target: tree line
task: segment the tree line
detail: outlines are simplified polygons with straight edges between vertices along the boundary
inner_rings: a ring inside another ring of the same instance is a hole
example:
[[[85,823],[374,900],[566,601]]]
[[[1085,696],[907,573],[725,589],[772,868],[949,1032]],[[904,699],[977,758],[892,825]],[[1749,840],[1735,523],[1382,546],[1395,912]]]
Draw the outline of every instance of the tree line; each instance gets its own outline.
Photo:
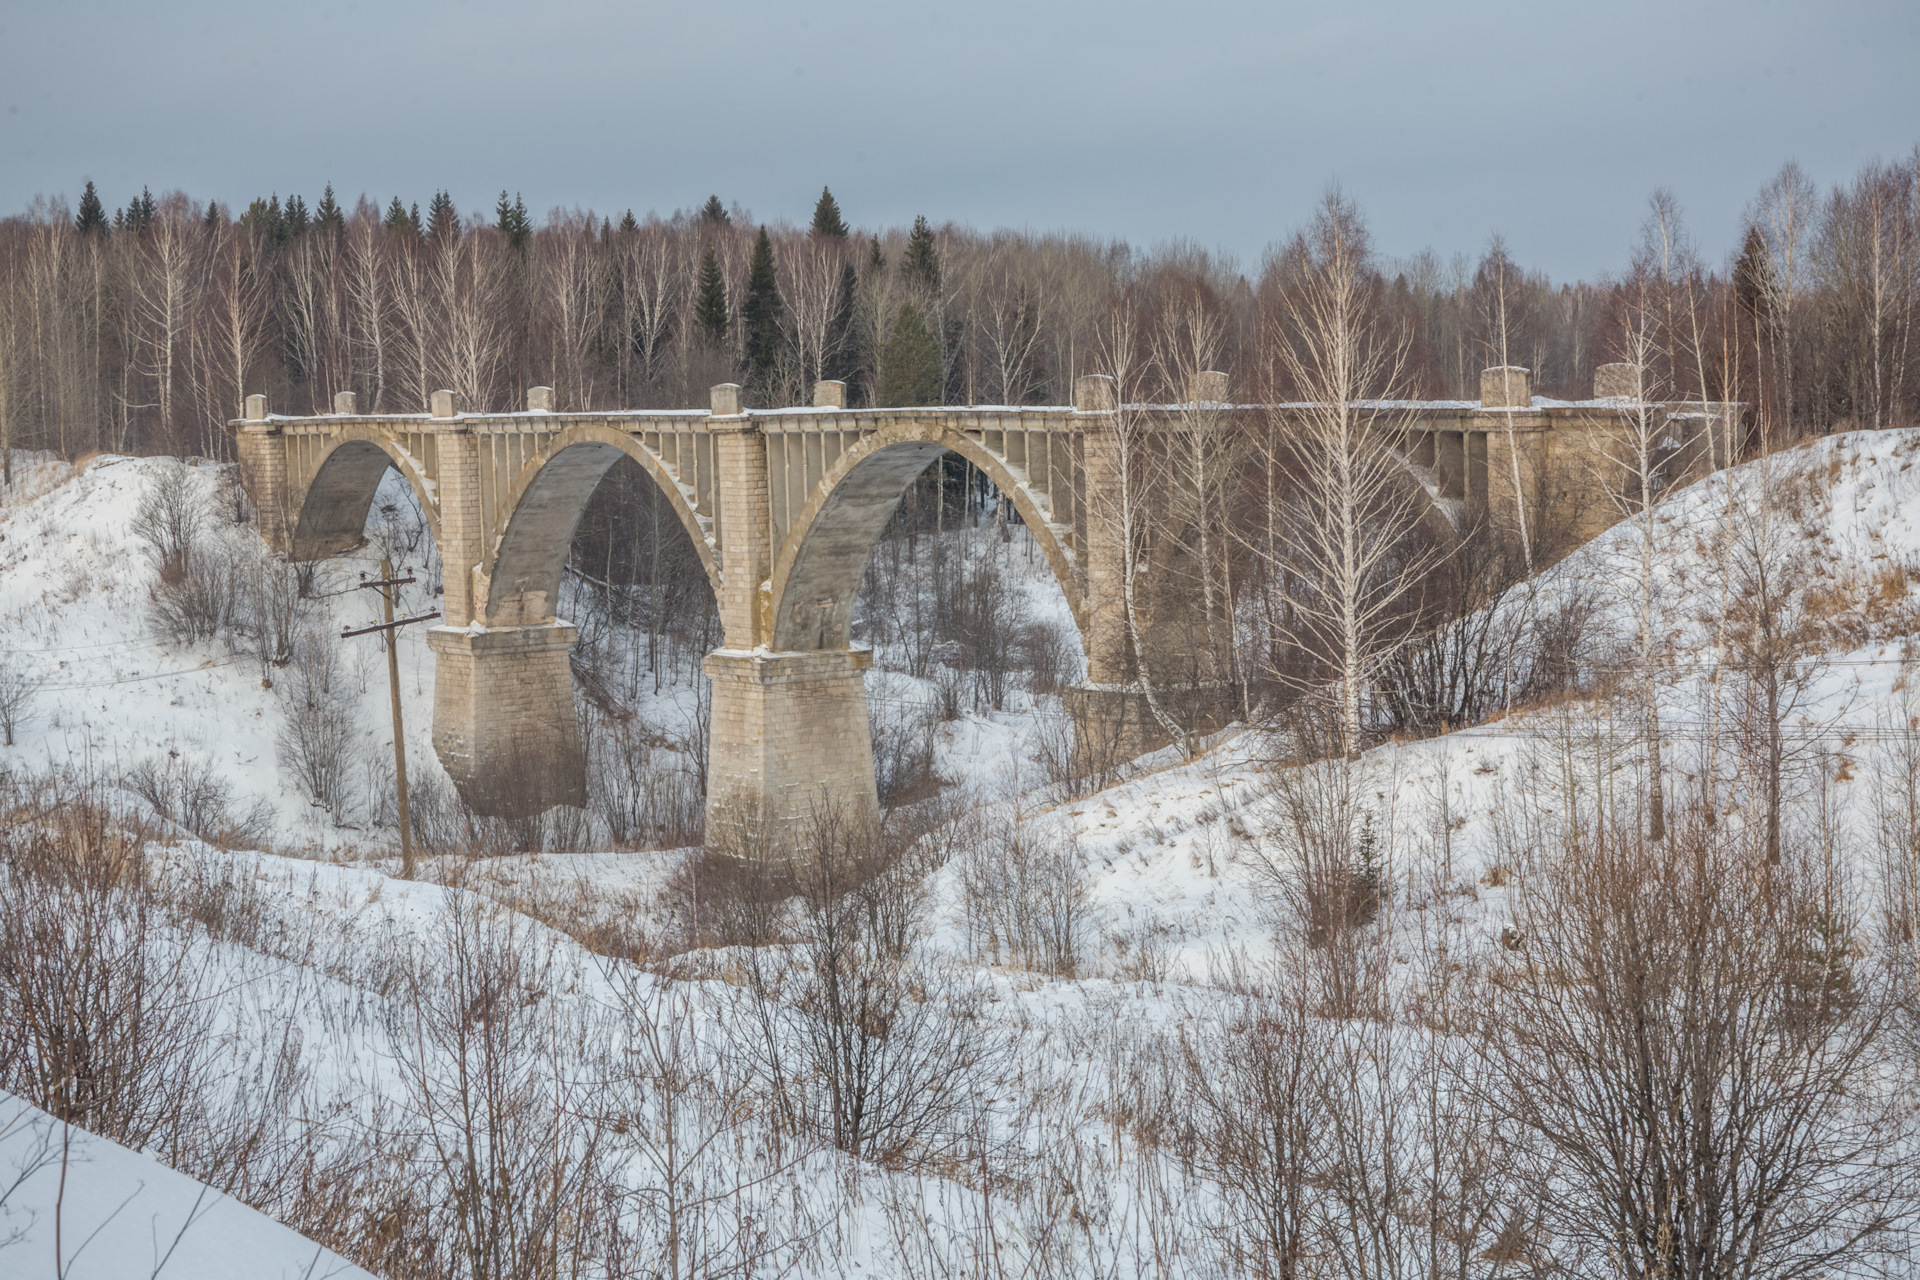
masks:
[[[230,456],[226,425],[252,390],[284,412],[326,411],[335,391],[354,390],[369,411],[423,412],[432,389],[453,388],[473,410],[514,408],[529,385],[554,385],[566,410],[701,405],[709,384],[737,379],[760,406],[804,402],[815,379],[846,380],[855,405],[1066,403],[1074,377],[1095,367],[1101,322],[1121,299],[1192,291],[1221,330],[1218,357],[1239,390],[1278,397],[1290,389],[1272,345],[1285,283],[1285,252],[1271,251],[1256,271],[1185,241],[1146,250],[1081,234],[974,230],[921,217],[910,227],[854,229],[824,188],[809,226],[761,223],[717,198],[667,217],[556,210],[537,226],[523,199],[503,192],[492,213],[459,210],[445,191],[420,205],[360,198],[349,210],[329,186],[311,207],[301,196],[255,200],[243,211],[145,190],[111,213],[89,182],[76,209],[46,197],[0,224],[0,441],[75,457],[93,450]],[[1799,432],[1910,423],[1920,402],[1913,337],[1920,296],[1920,159],[1866,165],[1851,182],[1823,192],[1791,163],[1749,205],[1744,242],[1721,263],[1687,246],[1669,266],[1705,294],[1735,300],[1761,322],[1746,358],[1768,365],[1767,392]],[[1527,364],[1542,395],[1585,397],[1594,365],[1605,362],[1631,266],[1614,279],[1558,283],[1516,264],[1497,236],[1477,258],[1428,252],[1368,265],[1368,303],[1407,335],[1407,391],[1430,398],[1475,397],[1481,367]]]

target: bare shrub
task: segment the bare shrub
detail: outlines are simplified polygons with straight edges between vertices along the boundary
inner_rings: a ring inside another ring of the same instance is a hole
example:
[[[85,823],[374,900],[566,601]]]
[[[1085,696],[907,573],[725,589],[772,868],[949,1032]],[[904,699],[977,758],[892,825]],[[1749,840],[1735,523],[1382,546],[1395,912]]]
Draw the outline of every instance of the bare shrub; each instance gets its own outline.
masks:
[[[1362,762],[1339,755],[1333,716],[1316,721],[1298,704],[1289,734],[1294,762],[1275,770],[1268,797],[1268,816],[1256,852],[1255,869],[1277,894],[1291,926],[1311,949],[1327,951],[1329,963],[1315,967],[1327,984],[1322,994],[1330,1010],[1351,1015],[1369,986],[1364,980],[1361,931],[1378,916],[1383,897],[1384,833],[1378,830],[1362,797]]]
[[[934,769],[934,738],[936,722],[926,707],[916,702],[886,700],[874,705],[870,714],[871,740],[879,804],[883,810],[891,810],[926,799],[941,786]]]
[[[272,686],[272,673],[292,660],[301,631],[315,615],[314,607],[304,596],[298,567],[278,560],[260,548],[255,554],[235,556],[233,564],[234,606],[232,620],[248,654],[258,663],[263,688]]]
[[[208,758],[190,759],[171,749],[165,756],[149,756],[129,768],[121,784],[149,803],[156,813],[211,844],[226,848],[259,846],[271,837],[275,813],[267,802],[259,799],[242,815],[233,810],[233,787]]]
[[[435,1189],[428,1221],[441,1265],[466,1276],[555,1276],[554,1259],[577,1257],[593,1227],[590,1192],[603,1181],[602,1134],[597,1126],[579,1121],[596,1109],[581,1054],[594,1033],[552,994],[569,981],[551,945],[524,917],[474,896],[450,891],[431,939],[404,961],[403,998],[388,1005],[388,1036],[404,1050],[395,1060],[407,1114],[423,1138],[417,1154]]]
[[[1493,953],[1483,999],[1492,1104],[1546,1151],[1538,1192],[1547,1233],[1593,1258],[1614,1257],[1638,1273],[1704,1278],[1738,1272],[1755,1278],[1845,1273],[1870,1267],[1896,1249],[1914,1210],[1912,1166],[1893,1155],[1903,1140],[1903,1103],[1887,1090],[1889,975],[1863,946],[1846,885],[1818,848],[1791,848],[1779,863],[1768,858],[1764,826],[1733,830],[1685,807],[1670,813],[1664,840],[1648,838],[1640,804],[1569,822],[1542,816],[1513,833],[1526,844],[1501,853],[1522,870],[1512,903],[1518,946]]]
[[[981,984],[947,969],[916,966],[904,946],[921,906],[905,869],[883,861],[879,836],[828,812],[816,816],[809,843],[795,872],[802,890],[796,965],[787,969],[760,947],[751,952],[749,981],[762,1071],[778,1107],[842,1151],[892,1167],[918,1166],[974,1150],[982,1139],[967,1100],[971,1081],[991,1074],[1008,1049],[986,1022]]]
[[[699,844],[704,830],[705,800],[697,772],[661,738],[650,732],[637,717],[598,717],[588,743],[588,807],[605,822],[613,843],[625,848],[678,848]]]
[[[612,989],[617,1031],[599,1044],[597,1064],[607,1075],[592,1110],[611,1166],[625,1171],[625,1177],[607,1186],[606,1274],[697,1277],[783,1273],[806,1253],[820,1224],[797,1184],[801,1161],[814,1149],[806,1142],[766,1141],[751,1071],[735,1056],[728,1038],[702,1034],[702,1011],[685,986],[666,984],[630,964],[606,963],[601,973]]]
[[[145,546],[164,587],[183,581],[206,524],[206,508],[185,466],[174,459],[158,460],[138,503],[129,528]]]
[[[1017,817],[1003,826],[975,825],[976,838],[960,857],[960,877],[971,944],[976,955],[1061,977],[1074,977],[1084,952],[1089,922],[1086,871],[1075,842],[1050,827],[1020,822]]]
[[[23,664],[11,655],[0,655],[0,737],[4,737],[4,746],[15,746],[15,732],[29,723],[33,703],[39,692],[39,682],[30,675]]]
[[[344,659],[337,637],[317,623],[304,627],[298,637],[280,693],[285,720],[277,740],[282,767],[293,775],[312,803],[323,808],[337,823],[348,817],[355,750],[354,700],[348,688]]]

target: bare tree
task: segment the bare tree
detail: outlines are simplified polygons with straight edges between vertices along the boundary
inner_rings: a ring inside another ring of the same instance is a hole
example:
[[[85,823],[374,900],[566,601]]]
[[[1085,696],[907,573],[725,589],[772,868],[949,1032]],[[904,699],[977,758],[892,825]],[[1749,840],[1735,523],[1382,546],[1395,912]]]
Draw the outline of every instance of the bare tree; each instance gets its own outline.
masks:
[[[1751,838],[1680,813],[1666,842],[1652,842],[1631,803],[1569,818],[1562,814],[1520,824],[1500,856],[1523,875],[1513,902],[1515,947],[1496,954],[1482,996],[1487,1032],[1479,1041],[1493,1066],[1486,1098],[1497,1116],[1533,1136],[1546,1157],[1537,1170],[1543,1230],[1589,1265],[1671,1277],[1797,1277],[1862,1272],[1894,1249],[1913,1210],[1911,1165],[1894,1156],[1900,1110],[1885,1088],[1887,977],[1853,942],[1859,925],[1842,876],[1812,848],[1772,864]]]
[[[1374,287],[1368,235],[1357,206],[1335,190],[1325,197],[1309,228],[1293,240],[1271,269],[1278,278],[1278,313],[1270,324],[1268,347],[1277,385],[1287,387],[1300,403],[1273,409],[1269,437],[1297,478],[1272,554],[1284,560],[1267,571],[1289,583],[1288,640],[1324,662],[1336,692],[1339,751],[1353,757],[1363,748],[1365,691],[1397,639],[1391,627],[1437,552],[1410,540],[1426,499],[1407,473],[1399,453],[1409,417],[1403,403],[1408,336],[1391,328],[1373,305]]]

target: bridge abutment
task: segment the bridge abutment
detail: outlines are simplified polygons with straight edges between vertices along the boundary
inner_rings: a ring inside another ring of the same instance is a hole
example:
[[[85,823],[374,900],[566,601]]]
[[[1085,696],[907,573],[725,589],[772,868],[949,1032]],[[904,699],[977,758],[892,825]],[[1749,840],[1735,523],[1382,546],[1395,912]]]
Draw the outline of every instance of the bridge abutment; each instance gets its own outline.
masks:
[[[543,625],[486,628],[445,626],[428,629],[428,644],[435,656],[434,747],[468,806],[488,816],[526,816],[556,805],[585,804],[584,754],[573,696],[569,651],[579,633],[570,623],[556,622]]]
[[[849,649],[797,652],[721,649],[710,654],[702,665],[713,684],[707,778],[706,846],[735,855],[787,857],[806,847],[811,825],[830,811],[841,822],[857,825],[878,822],[878,807],[864,677],[873,660],[870,651]]]

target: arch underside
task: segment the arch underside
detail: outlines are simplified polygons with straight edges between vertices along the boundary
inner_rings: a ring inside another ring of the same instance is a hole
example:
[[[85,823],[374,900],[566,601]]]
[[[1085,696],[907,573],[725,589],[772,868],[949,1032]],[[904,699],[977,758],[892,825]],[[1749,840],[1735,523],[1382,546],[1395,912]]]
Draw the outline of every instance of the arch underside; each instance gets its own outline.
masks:
[[[967,435],[943,429],[910,430],[872,435],[845,453],[816,488],[778,552],[771,583],[772,645],[778,651],[844,649],[851,643],[852,616],[860,585],[877,542],[907,489],[922,472],[948,452],[958,453],[980,467],[1012,503],[1046,555],[1076,620],[1084,630],[1083,591],[1079,567],[1035,498],[1003,460]]]
[[[413,489],[436,545],[440,542],[438,511],[413,461],[393,443],[371,436],[350,436],[342,439],[320,462],[305,489],[291,541],[290,554],[296,560],[324,559],[352,549],[362,541],[368,513],[387,470],[397,470]]]
[[[655,484],[690,537],[717,597],[721,586],[712,522],[696,513],[670,468],[652,451],[626,434],[602,428],[582,428],[564,432],[525,465],[509,493],[502,530],[481,569],[487,584],[484,618],[489,625],[533,624],[551,620],[575,533],[596,488],[621,457],[633,458]]]

